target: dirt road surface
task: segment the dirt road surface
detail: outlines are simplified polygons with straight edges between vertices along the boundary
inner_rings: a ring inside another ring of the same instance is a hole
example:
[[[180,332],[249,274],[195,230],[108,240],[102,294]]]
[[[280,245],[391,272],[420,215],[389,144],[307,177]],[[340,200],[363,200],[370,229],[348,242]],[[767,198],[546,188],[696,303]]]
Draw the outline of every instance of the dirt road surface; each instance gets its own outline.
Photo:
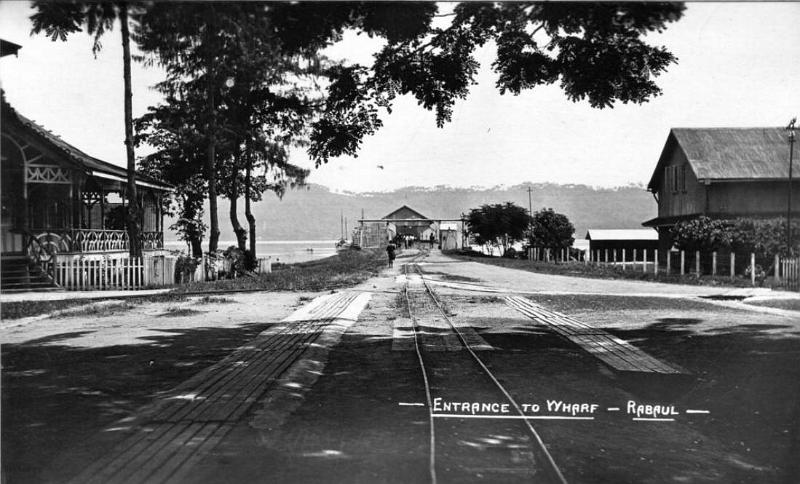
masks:
[[[337,294],[246,294],[183,302],[82,308],[3,331],[2,459],[4,482],[242,482],[609,482],[798,482],[800,470],[800,315],[791,311],[766,312],[737,303],[702,299],[721,292],[719,288],[574,278],[525,272],[408,251],[379,277]],[[677,373],[621,370],[615,360],[652,358]],[[536,320],[508,303],[510,293],[523,298],[547,316]],[[623,357],[615,356],[625,344],[632,350]]]

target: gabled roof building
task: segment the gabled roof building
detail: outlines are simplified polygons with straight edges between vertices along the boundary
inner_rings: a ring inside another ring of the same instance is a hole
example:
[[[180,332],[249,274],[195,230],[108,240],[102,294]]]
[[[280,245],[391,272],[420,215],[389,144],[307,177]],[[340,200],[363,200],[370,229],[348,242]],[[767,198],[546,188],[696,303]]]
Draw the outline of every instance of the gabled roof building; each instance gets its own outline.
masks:
[[[129,249],[125,221],[127,178],[126,169],[90,156],[16,111],[2,96],[0,105],[2,132],[2,217],[0,240],[3,257],[24,255],[39,260],[50,260],[56,257],[91,254],[124,256]],[[136,176],[141,213],[143,250],[163,250],[163,227],[162,198],[172,187],[144,176]]]
[[[702,215],[720,219],[730,219],[740,217],[769,218],[786,215],[789,188],[789,149],[788,134],[784,128],[767,127],[763,128],[672,128],[648,185],[648,191],[652,192],[658,204],[658,216],[642,224],[659,230],[660,248],[670,248],[669,231],[677,222]],[[800,210],[800,180],[794,177],[791,189],[794,195],[792,210]],[[796,175],[800,175],[800,157],[795,152],[793,170]]]

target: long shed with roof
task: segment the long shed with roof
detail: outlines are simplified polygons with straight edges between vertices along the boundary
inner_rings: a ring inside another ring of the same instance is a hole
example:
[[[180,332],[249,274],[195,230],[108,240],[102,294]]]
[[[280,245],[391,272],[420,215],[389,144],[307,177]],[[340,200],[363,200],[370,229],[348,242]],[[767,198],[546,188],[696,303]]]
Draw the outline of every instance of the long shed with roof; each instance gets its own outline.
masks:
[[[589,244],[588,248],[594,260],[617,260],[622,260],[622,251],[626,250],[629,255],[626,260],[632,260],[633,251],[642,256],[647,250],[651,255],[658,247],[658,232],[650,228],[645,229],[589,229],[585,237]]]
[[[658,204],[658,216],[642,224],[659,230],[661,250],[671,247],[669,231],[678,222],[702,215],[718,219],[731,219],[739,217],[766,218],[786,216],[789,189],[799,195],[800,158],[796,142],[793,167],[794,177],[791,188],[789,184],[789,151],[788,132],[783,128],[768,127],[764,128],[672,128],[648,185],[648,191],[652,192]],[[800,196],[793,196],[792,211],[800,210]]]

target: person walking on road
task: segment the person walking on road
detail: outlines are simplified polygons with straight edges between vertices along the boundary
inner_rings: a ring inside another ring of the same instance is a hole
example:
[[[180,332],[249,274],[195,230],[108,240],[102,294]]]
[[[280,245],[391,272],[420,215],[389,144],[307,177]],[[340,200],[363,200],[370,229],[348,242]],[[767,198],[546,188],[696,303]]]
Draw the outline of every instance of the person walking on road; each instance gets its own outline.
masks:
[[[390,242],[387,246],[386,250],[387,252],[389,263],[389,267],[393,267],[393,263],[395,259],[396,255],[396,248],[393,242]]]

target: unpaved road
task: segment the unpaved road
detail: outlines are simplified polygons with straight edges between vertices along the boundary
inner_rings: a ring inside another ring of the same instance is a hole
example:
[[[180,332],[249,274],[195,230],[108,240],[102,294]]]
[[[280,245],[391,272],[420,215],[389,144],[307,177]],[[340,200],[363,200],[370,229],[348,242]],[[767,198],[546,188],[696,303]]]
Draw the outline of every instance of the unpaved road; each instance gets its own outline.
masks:
[[[603,410],[592,420],[537,420],[532,423],[568,482],[796,482],[800,477],[800,321],[791,314],[769,314],[710,303],[696,297],[719,289],[541,275],[455,260],[433,253],[419,265],[430,281],[458,283],[432,285],[454,325],[469,329],[494,349],[476,352],[516,401],[546,404],[547,400],[598,405]],[[103,449],[117,442],[117,422],[136,415],[140,406],[233,350],[317,295],[243,295],[205,307],[141,307],[120,313],[40,320],[3,336],[3,470],[8,482],[64,482],[91,463]],[[419,360],[413,344],[413,325],[402,291],[407,280],[400,270],[409,253],[382,275],[352,290],[371,293],[370,303],[339,340],[310,348],[305,365],[292,368],[264,394],[222,440],[180,478],[184,482],[431,482],[430,413],[428,407],[402,404],[427,402]],[[551,482],[532,437],[513,420],[436,419],[434,472],[440,482]],[[501,297],[505,291],[526,292],[529,300],[606,331],[657,358],[689,370],[689,377],[619,373],[556,333],[507,306]],[[448,401],[486,402],[501,399],[467,352],[442,344],[422,348],[432,396]],[[675,407],[679,414],[673,421],[635,421],[623,411],[630,400]],[[443,326],[430,315],[424,337],[450,341]],[[213,339],[230,334],[221,346]],[[710,413],[686,414],[688,408]]]

